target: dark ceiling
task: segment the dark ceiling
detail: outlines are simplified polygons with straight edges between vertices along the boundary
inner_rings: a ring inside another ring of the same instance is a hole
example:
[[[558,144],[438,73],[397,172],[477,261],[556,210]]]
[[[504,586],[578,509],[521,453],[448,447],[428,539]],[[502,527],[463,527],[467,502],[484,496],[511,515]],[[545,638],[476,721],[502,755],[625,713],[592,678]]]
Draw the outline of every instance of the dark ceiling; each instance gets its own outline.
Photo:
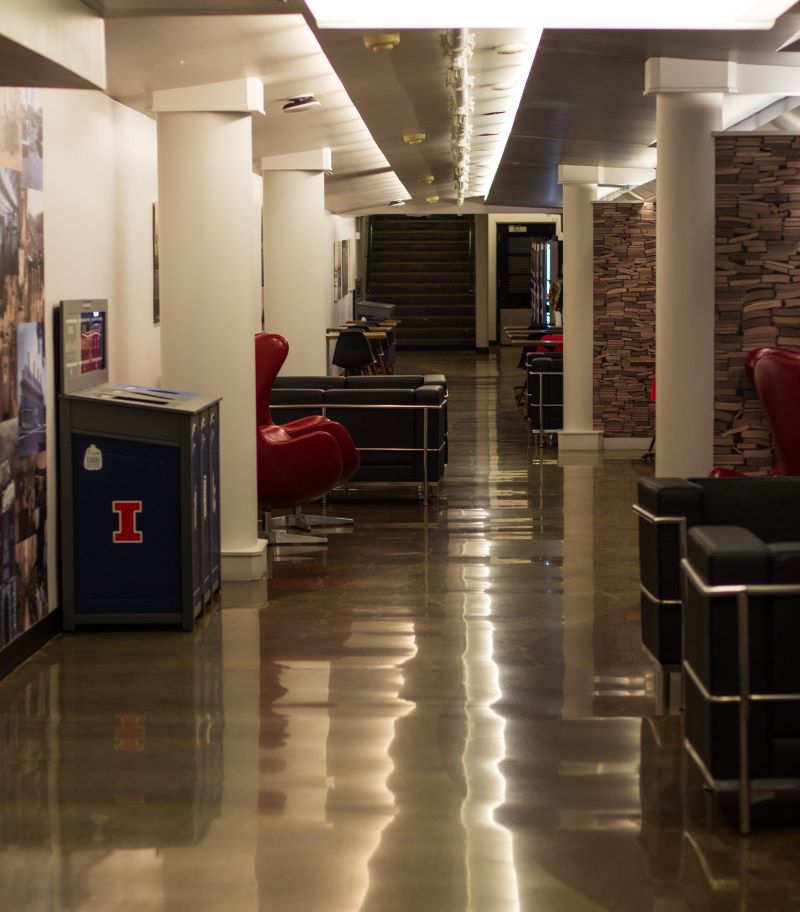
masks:
[[[642,166],[642,155],[655,138],[656,98],[644,96],[644,62],[651,57],[730,59],[738,62],[800,66],[800,53],[776,53],[777,49],[800,31],[800,2],[769,31],[694,32],[684,31],[659,32],[623,30],[604,31],[548,30],[543,34],[515,122],[487,202],[492,205],[511,205],[531,207],[561,207],[561,188],[555,183],[558,163],[615,166]]]

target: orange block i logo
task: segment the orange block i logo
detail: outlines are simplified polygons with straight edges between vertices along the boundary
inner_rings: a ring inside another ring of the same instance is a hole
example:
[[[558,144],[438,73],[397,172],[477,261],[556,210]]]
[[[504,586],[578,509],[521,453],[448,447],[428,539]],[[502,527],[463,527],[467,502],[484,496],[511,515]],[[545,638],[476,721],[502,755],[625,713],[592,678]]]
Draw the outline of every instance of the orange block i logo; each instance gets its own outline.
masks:
[[[117,515],[118,527],[112,534],[113,543],[143,543],[143,532],[137,528],[137,519],[142,510],[142,500],[121,500],[112,502],[112,511]]]

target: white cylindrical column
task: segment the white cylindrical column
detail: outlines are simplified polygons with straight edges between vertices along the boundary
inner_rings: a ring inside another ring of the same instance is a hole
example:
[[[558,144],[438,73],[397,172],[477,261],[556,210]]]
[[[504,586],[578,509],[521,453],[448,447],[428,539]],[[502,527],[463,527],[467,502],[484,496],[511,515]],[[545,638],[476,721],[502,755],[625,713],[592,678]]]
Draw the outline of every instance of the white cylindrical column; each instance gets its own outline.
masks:
[[[309,160],[313,153],[263,159],[264,235],[264,310],[266,331],[282,334],[289,342],[289,354],[282,373],[306,375],[325,375],[327,371],[325,331],[331,318],[331,306],[333,299],[332,238],[326,230],[324,156],[318,161]]]
[[[706,475],[713,465],[714,376],[714,321],[715,165],[713,131],[721,129],[722,93],[717,93],[657,94],[657,132],[658,166],[656,288],[656,475],[681,477]]]
[[[597,449],[600,444],[600,433],[593,430],[593,202],[597,197],[597,183],[563,183],[564,256],[563,261],[564,402],[564,431],[559,436],[559,449]]]
[[[253,208],[251,118],[249,114],[195,111],[158,114],[159,234],[162,358],[162,375],[164,386],[221,395],[221,524],[223,577],[230,579],[258,579],[265,571],[265,544],[257,539],[256,449],[255,444],[255,383],[252,306],[256,276],[253,259]]]

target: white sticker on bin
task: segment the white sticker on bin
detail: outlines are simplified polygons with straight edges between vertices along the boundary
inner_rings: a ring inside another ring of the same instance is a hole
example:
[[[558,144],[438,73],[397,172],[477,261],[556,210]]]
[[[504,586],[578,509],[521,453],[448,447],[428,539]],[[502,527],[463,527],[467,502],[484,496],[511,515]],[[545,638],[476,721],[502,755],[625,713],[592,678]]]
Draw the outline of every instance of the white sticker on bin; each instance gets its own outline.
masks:
[[[103,467],[103,456],[101,451],[96,445],[92,444],[85,451],[83,462],[83,466],[86,471],[100,471]]]

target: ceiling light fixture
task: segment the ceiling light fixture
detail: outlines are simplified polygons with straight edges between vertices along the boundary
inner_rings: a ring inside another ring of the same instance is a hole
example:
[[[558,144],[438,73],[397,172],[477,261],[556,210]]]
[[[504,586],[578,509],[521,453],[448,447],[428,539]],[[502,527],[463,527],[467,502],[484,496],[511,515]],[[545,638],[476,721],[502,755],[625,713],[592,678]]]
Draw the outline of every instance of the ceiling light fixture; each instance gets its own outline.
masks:
[[[435,177],[432,175],[424,175],[419,178],[419,182],[422,184],[429,185],[434,183]]]
[[[398,200],[400,199],[396,200],[391,200],[388,204],[388,205],[393,207],[398,206],[402,206],[406,205],[404,200]]]
[[[364,46],[375,53],[383,53],[391,51],[399,45],[400,41],[400,33],[377,32],[364,34],[363,39]]]
[[[521,43],[500,45],[495,47],[495,53],[506,56],[515,55],[521,53],[525,50],[526,45]]]
[[[439,35],[443,54],[450,59],[450,65],[445,74],[445,88],[449,90],[449,107],[451,118],[451,159],[453,166],[453,186],[457,206],[463,205],[465,193],[469,181],[470,147],[473,130],[470,118],[474,111],[475,103],[472,95],[475,79],[469,73],[468,69],[475,45],[475,36],[466,29],[451,29]]]
[[[510,82],[505,82],[503,83],[495,83],[490,86],[491,90],[496,92],[509,91],[514,88],[514,83]]]
[[[429,204],[433,204],[438,203],[440,199],[438,195],[433,195],[426,197],[426,202]]]
[[[312,93],[290,97],[282,107],[283,113],[295,113],[307,111],[320,106],[320,103]]]
[[[406,144],[413,145],[420,144],[426,140],[426,132],[417,132],[415,133],[409,133],[403,134],[403,139]]]

